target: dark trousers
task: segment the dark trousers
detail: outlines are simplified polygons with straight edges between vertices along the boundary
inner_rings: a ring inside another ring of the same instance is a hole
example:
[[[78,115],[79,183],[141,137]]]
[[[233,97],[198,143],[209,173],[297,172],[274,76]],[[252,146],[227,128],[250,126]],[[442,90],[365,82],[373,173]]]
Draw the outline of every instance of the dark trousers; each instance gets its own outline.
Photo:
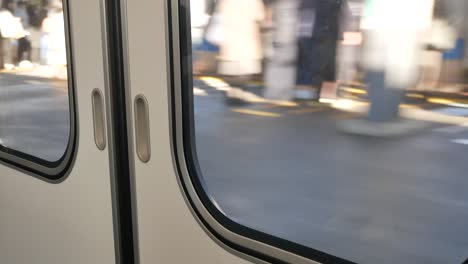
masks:
[[[399,117],[399,106],[404,96],[405,92],[405,87],[390,87],[386,86],[385,81],[385,72],[375,72],[368,72],[366,78],[367,79],[368,93],[370,98],[371,104],[368,115],[369,120],[373,122],[387,122],[395,120]]]
[[[298,85],[313,86],[320,89],[323,81],[335,81],[336,69],[336,39],[328,38],[322,38],[318,39],[314,38],[299,38],[298,43],[297,80],[296,82]]]
[[[25,59],[30,61],[31,59],[31,42],[25,37],[18,39],[17,59],[16,57],[17,63],[18,63]]]

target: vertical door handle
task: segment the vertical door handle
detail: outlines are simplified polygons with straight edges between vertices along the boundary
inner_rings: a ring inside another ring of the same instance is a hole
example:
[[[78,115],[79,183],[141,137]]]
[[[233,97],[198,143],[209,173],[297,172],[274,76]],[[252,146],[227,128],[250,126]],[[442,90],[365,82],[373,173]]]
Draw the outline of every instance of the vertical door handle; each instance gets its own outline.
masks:
[[[150,159],[151,155],[150,136],[149,113],[147,100],[144,96],[140,94],[135,97],[134,107],[135,123],[136,150],[137,154],[139,158],[142,162],[147,163]]]
[[[103,97],[101,91],[96,87],[92,92],[92,108],[93,116],[94,136],[95,144],[99,150],[104,150],[106,146],[105,122]]]

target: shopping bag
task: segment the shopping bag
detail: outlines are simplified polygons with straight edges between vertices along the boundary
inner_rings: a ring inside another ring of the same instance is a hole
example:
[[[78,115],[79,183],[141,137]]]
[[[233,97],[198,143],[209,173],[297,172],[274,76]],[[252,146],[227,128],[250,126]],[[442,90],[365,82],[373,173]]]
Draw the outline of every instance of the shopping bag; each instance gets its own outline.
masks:
[[[24,29],[20,20],[20,18],[15,17],[8,11],[0,11],[0,32],[3,38],[19,39],[27,35],[27,33]]]
[[[449,25],[447,21],[440,19],[435,19],[432,24],[428,38],[427,45],[436,49],[441,50],[450,50],[454,48],[456,44],[457,37],[457,33],[455,29]]]

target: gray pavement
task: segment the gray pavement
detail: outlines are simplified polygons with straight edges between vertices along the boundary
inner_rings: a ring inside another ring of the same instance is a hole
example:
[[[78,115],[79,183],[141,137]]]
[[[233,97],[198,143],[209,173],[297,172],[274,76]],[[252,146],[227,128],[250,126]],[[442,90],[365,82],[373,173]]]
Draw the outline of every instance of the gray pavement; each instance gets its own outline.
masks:
[[[257,104],[241,107],[229,107],[224,104],[223,93],[197,83],[206,94],[195,98],[196,140],[199,161],[208,192],[226,215],[243,225],[341,257],[360,263],[462,263],[468,256],[468,230],[466,226],[468,219],[468,165],[466,161],[467,145],[453,143],[455,139],[468,138],[468,130],[464,128],[454,129],[444,124],[432,123],[423,131],[416,134],[384,139],[344,134],[337,129],[337,122],[353,116],[325,106],[287,108]]]
[[[56,161],[61,158],[66,149],[68,143],[70,127],[69,112],[68,90],[66,81],[45,78],[17,75],[14,73],[0,73],[0,139],[3,146],[34,156],[47,161]]]

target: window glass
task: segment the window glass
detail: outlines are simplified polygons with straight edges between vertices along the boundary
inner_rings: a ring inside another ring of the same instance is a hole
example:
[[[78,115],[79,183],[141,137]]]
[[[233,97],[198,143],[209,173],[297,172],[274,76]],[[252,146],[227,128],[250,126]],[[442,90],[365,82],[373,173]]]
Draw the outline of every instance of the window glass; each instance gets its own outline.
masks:
[[[219,0],[190,0],[193,89],[193,98],[194,138],[204,191],[219,211],[237,224],[341,258],[360,263],[461,263],[468,258],[468,160],[468,55],[467,51],[468,29],[468,2],[461,0]]]
[[[64,155],[69,141],[70,127],[69,90],[67,78],[67,59],[64,16],[62,2],[58,0],[2,0],[0,16],[0,145],[3,152],[34,157],[46,162],[56,162]]]

